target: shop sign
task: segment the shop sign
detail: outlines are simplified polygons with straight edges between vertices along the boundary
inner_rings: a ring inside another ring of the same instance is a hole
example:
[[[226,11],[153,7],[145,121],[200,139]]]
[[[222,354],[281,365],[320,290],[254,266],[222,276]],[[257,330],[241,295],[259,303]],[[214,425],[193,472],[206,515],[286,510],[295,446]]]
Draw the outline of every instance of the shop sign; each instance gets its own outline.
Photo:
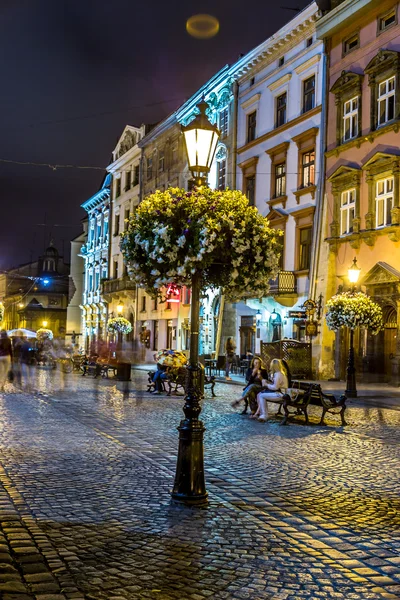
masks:
[[[303,319],[307,318],[306,317],[306,311],[288,311],[288,318]]]

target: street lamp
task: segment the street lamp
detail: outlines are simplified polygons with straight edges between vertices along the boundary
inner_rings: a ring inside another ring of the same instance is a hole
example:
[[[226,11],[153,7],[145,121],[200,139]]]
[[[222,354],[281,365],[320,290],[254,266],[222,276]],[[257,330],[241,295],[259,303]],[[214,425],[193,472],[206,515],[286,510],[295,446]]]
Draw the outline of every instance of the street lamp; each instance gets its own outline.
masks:
[[[350,329],[349,352],[348,356],[347,375],[346,388],[345,395],[350,398],[357,398],[356,379],[356,373],[354,355],[354,331],[351,327]],[[356,285],[358,281],[361,269],[357,264],[357,260],[355,257],[351,266],[348,270],[348,277],[352,287],[351,293],[356,293]]]
[[[121,302],[119,302],[117,306],[117,312],[118,314],[122,314],[124,307],[123,303]]]
[[[203,100],[198,104],[199,114],[186,126],[182,126],[182,130],[185,142],[185,146],[187,155],[188,165],[193,177],[192,184],[198,186],[207,185],[207,176],[210,170],[214,157],[220,133],[216,125],[211,124],[205,112],[209,107],[207,102]]]
[[[48,324],[48,321],[47,320],[43,320],[42,324],[44,328],[46,328]]]
[[[198,362],[199,350],[198,346],[201,278],[201,272],[197,271],[192,275],[191,288],[190,351],[189,365],[187,371],[185,403],[183,409],[185,416],[178,427],[179,435],[179,443],[176,474],[173,489],[171,494],[173,501],[188,505],[203,505],[207,503],[207,492],[205,487],[203,437],[205,428],[199,417],[201,410],[200,404],[201,392],[199,388],[200,372]],[[205,113],[208,105],[203,99],[198,106],[200,112],[188,126],[182,128],[188,160],[188,165],[193,177],[192,184],[199,186],[207,185],[207,175],[211,167],[220,133],[216,126],[210,123]]]

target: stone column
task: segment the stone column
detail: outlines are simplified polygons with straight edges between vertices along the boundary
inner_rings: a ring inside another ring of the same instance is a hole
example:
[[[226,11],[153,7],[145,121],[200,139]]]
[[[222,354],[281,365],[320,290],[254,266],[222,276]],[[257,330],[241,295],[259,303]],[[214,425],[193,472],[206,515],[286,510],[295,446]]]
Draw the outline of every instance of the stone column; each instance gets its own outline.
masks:
[[[365,217],[366,225],[367,230],[371,229],[375,229],[375,205],[374,207],[375,201],[375,184],[373,176],[368,172],[366,177],[366,181],[368,186],[368,212]]]
[[[393,193],[393,207],[391,213],[391,220],[393,225],[400,225],[400,209],[399,205],[400,181],[400,168],[399,161],[396,161],[393,167],[394,188]]]

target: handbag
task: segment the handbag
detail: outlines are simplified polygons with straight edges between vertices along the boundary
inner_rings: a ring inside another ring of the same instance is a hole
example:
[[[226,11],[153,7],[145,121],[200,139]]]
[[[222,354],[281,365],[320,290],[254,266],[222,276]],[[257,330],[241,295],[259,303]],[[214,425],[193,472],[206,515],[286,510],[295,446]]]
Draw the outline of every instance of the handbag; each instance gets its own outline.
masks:
[[[293,388],[287,388],[286,390],[286,394],[292,399],[290,400],[296,401],[299,397],[300,396],[304,395],[305,391],[299,388],[295,388],[291,387]]]

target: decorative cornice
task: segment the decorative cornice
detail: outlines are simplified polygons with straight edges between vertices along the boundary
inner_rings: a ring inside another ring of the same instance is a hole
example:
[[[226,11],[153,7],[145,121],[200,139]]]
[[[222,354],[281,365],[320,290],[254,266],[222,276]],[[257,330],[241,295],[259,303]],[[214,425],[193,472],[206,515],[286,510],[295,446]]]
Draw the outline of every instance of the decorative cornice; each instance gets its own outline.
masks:
[[[311,186],[300,188],[297,190],[293,191],[293,195],[296,197],[296,201],[298,205],[300,201],[300,197],[309,193],[311,194],[312,199],[315,199],[316,185]]]
[[[275,136],[277,136],[281,133],[299,124],[320,113],[322,109],[321,104],[313,109],[289,121],[281,126],[274,129],[266,133],[245,145],[237,149],[238,154],[242,153],[251,148]]]
[[[286,73],[286,74],[277,80],[267,86],[270,91],[274,91],[286,83],[291,80],[292,74],[290,73]]]
[[[298,147],[305,141],[309,139],[314,141],[318,133],[319,129],[318,127],[313,127],[297,135],[292,137],[292,141],[295,142]]]
[[[239,168],[240,168],[243,170],[247,169],[252,166],[255,166],[256,168],[259,158],[259,156],[255,156],[248,159],[242,163],[238,164]]]
[[[325,157],[338,156],[342,152],[344,152],[354,147],[360,148],[362,144],[368,142],[372,144],[375,139],[380,136],[391,131],[398,133],[400,130],[400,121],[398,120],[385,126],[369,132],[368,134],[360,136],[349,141],[343,144],[341,144],[332,149],[325,152]]]
[[[290,141],[286,141],[279,144],[265,151],[270,157],[272,161],[275,155],[282,154],[287,155],[287,152],[290,145]]]

